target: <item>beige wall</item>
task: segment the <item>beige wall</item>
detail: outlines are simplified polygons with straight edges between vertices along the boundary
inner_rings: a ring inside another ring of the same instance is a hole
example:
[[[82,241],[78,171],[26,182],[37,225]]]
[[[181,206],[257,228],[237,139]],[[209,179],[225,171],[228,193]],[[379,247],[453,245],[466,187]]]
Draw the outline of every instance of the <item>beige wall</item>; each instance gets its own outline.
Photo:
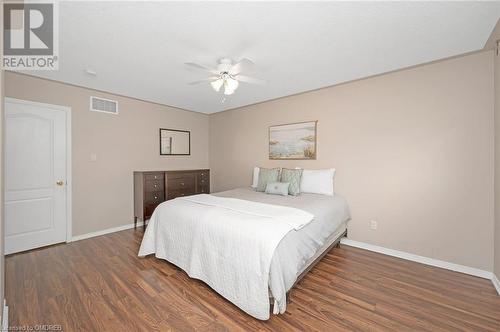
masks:
[[[494,253],[494,272],[498,279],[500,276],[500,55],[496,54],[496,49],[494,56],[495,62],[495,230]],[[500,40],[500,24],[497,24],[497,36]]]
[[[495,94],[494,98],[495,129],[494,137],[495,155],[494,181],[495,201],[494,203],[495,207],[494,253],[494,272],[497,277],[500,278],[500,57],[497,51],[497,41],[500,40],[500,19],[491,34],[484,48],[494,50],[493,56],[494,58],[494,76]]]
[[[488,51],[290,97],[211,115],[210,120],[210,160],[213,189],[218,191],[251,184],[252,166],[277,167],[336,168],[335,191],[347,198],[352,211],[352,220],[349,226],[349,235],[351,239],[491,271],[493,264],[493,53]],[[318,120],[318,159],[314,161],[269,161],[268,156],[268,125]],[[369,228],[370,218],[379,221],[378,230],[374,231]]]
[[[207,115],[187,111],[119,96],[111,95],[69,85],[18,74],[7,72],[5,79],[5,92],[7,97],[11,97],[45,103],[68,106],[72,108],[72,162],[73,184],[72,192],[73,200],[73,236],[133,223],[133,186],[132,171],[137,170],[155,170],[205,168],[209,167],[208,142],[209,119]],[[159,156],[159,131],[160,127],[191,130],[191,156]],[[89,111],[89,99],[90,95],[119,100],[119,116]],[[97,156],[97,161],[91,162],[90,157],[94,152]]]

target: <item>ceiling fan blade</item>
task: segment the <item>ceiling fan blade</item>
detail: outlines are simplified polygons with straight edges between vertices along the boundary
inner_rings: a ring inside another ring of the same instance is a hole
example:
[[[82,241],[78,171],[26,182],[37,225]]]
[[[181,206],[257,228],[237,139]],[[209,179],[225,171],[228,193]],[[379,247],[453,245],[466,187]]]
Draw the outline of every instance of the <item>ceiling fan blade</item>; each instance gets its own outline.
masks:
[[[187,84],[192,85],[194,85],[206,82],[213,81],[219,79],[219,77],[217,76],[214,76],[210,77],[203,79],[187,83]]]
[[[242,72],[245,67],[250,67],[254,65],[254,63],[250,60],[246,58],[242,58],[240,61],[232,66],[229,71],[232,76],[237,75]]]
[[[235,76],[235,79],[241,82],[249,83],[252,84],[263,85],[267,83],[265,80],[254,78],[248,76],[242,75],[239,75]]]
[[[219,74],[217,70],[213,69],[211,69],[207,67],[194,63],[188,62],[190,63],[185,63],[185,65],[194,68],[199,69],[210,72],[210,73],[215,74]]]

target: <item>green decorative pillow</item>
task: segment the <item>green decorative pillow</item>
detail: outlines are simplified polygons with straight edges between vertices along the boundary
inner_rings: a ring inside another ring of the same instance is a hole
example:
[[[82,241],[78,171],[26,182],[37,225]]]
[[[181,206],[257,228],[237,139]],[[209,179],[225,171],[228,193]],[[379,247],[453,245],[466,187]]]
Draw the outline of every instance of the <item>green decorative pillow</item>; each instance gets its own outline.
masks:
[[[268,183],[273,182],[279,182],[279,180],[280,168],[267,169],[265,168],[260,168],[259,174],[258,183],[256,190],[257,191],[261,192],[265,192],[266,187]]]
[[[289,194],[295,196],[300,194],[300,186],[303,169],[289,169],[283,168],[281,174],[281,182],[285,182],[290,183],[289,188]]]
[[[272,194],[286,196],[289,194],[289,183],[277,182],[269,182],[267,185],[265,190],[266,194]]]

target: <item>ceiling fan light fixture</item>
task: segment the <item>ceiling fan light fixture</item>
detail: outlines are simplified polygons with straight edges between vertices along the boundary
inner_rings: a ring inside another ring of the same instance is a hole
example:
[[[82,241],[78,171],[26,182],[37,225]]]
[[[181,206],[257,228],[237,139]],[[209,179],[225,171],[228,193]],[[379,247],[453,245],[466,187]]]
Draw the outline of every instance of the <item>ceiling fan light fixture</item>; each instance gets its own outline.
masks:
[[[253,65],[252,61],[245,58],[241,59],[238,63],[233,64],[232,60],[228,58],[219,59],[219,63],[217,69],[213,69],[194,63],[185,63],[187,66],[211,73],[215,75],[199,80],[187,84],[194,85],[206,82],[209,82],[214,91],[219,92],[223,92],[224,95],[232,95],[238,89],[240,81],[251,84],[261,84],[265,81],[243,75],[241,73],[245,66]]]
[[[221,88],[224,83],[224,81],[222,79],[218,79],[210,83],[213,89],[217,92],[219,92]]]
[[[236,80],[232,78],[228,78],[226,81],[226,89],[228,88],[233,91],[237,89],[239,85],[239,82]]]

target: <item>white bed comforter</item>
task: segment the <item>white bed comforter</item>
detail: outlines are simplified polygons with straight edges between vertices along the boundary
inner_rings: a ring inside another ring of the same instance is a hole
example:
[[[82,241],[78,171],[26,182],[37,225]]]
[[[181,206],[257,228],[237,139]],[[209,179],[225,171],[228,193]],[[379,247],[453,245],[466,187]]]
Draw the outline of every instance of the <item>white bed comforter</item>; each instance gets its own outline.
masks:
[[[302,228],[314,219],[314,215],[301,209],[202,194],[172,200],[163,203],[155,210],[147,228],[139,252],[139,257],[155,253],[156,257],[167,260],[185,270],[190,277],[201,279],[227,299],[252,316],[264,320],[269,318],[269,276],[271,263],[276,247],[289,231]],[[283,307],[287,299],[283,296],[275,299],[275,308]]]

